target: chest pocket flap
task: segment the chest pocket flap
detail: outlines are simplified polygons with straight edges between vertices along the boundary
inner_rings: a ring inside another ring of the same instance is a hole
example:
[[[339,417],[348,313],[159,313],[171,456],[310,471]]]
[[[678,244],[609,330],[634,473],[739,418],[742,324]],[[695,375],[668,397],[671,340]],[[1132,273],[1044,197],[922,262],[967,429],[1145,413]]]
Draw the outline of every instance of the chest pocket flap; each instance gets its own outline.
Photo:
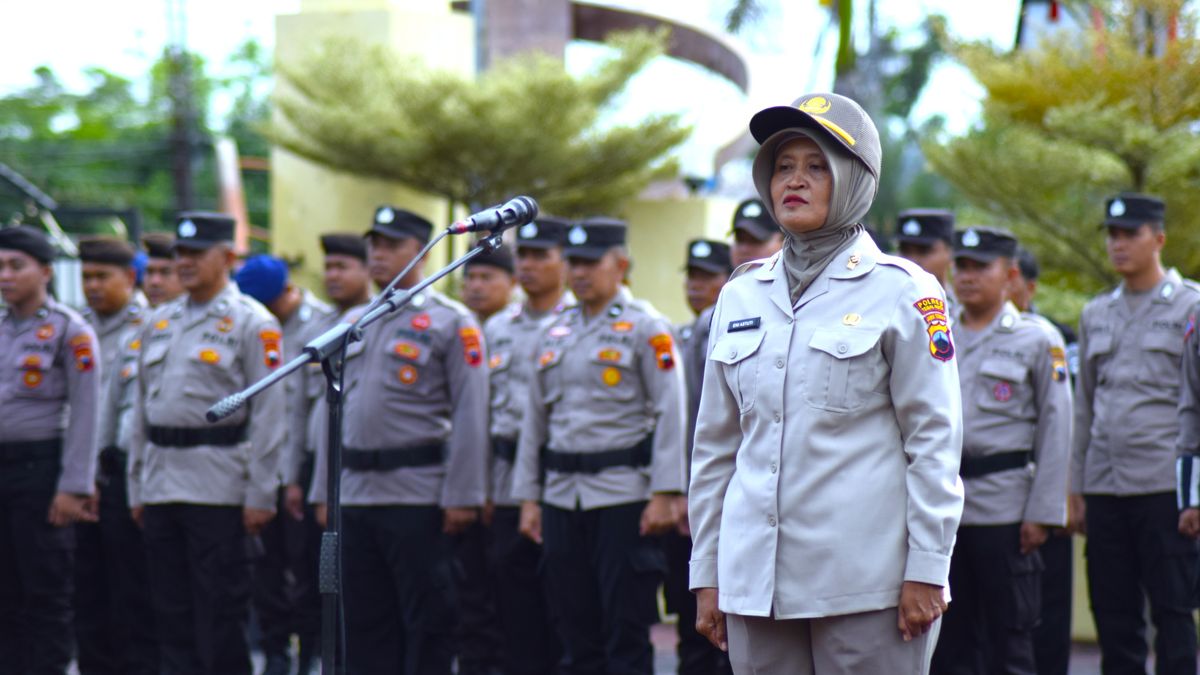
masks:
[[[1112,352],[1112,343],[1113,341],[1111,332],[1107,331],[1087,336],[1087,338],[1085,358],[1089,358],[1104,355]]]
[[[592,354],[589,357],[592,363],[604,366],[612,366],[624,369],[630,369],[633,365],[634,354],[632,348],[627,347],[622,345],[610,346],[605,345],[593,350]]]
[[[144,345],[144,355],[143,360],[146,366],[151,366],[164,360],[169,350],[170,339],[155,339]]]
[[[711,352],[710,359],[728,365],[734,365],[744,360],[757,352],[765,337],[765,331],[759,330],[751,332],[725,333],[717,340]]]
[[[1010,382],[1016,384],[1022,383],[1028,375],[1028,369],[1022,364],[1014,360],[997,358],[991,358],[984,361],[980,367],[980,373],[986,376]]]
[[[1173,331],[1150,331],[1146,333],[1142,340],[1142,345],[1146,350],[1151,351],[1164,352],[1173,356],[1181,356],[1184,345],[1183,336],[1174,332]]]
[[[881,329],[868,328],[858,329],[837,328],[831,329],[817,329],[813,334],[809,343],[809,347],[823,352],[837,359],[847,359],[862,355],[869,351],[879,340],[882,333]]]
[[[389,346],[389,353],[392,357],[401,361],[421,365],[426,364],[430,358],[431,347],[416,341],[400,338],[392,341]]]

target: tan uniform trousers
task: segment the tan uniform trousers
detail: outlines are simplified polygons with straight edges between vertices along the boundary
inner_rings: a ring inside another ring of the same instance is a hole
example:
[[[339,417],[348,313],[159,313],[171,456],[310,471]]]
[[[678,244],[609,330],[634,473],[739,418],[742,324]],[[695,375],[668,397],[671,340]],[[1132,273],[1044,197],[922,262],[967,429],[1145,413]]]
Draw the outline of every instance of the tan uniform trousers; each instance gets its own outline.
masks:
[[[876,611],[810,619],[777,620],[769,618],[727,614],[726,619],[730,661],[735,675],[923,675],[927,673],[941,622],[940,618],[926,634],[905,643],[897,627],[897,608]]]

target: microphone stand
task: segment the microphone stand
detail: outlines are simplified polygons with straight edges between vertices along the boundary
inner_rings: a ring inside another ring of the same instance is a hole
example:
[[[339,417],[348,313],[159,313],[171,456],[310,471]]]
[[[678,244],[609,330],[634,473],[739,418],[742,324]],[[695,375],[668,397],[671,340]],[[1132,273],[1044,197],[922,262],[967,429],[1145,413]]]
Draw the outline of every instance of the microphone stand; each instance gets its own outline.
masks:
[[[362,340],[364,328],[409,304],[416,295],[483,252],[498,249],[502,242],[502,231],[496,230],[469,251],[433,275],[401,293],[394,288],[437,242],[450,233],[448,229],[429,242],[409,264],[368,306],[366,311],[353,323],[341,323],[309,342],[302,354],[244,390],[231,395],[213,405],[206,413],[207,420],[212,423],[231,415],[253,397],[310,363],[320,362],[326,381],[326,401],[328,405],[327,526],[321,541],[319,575],[319,589],[322,596],[322,673],[329,675],[344,675],[346,667],[344,611],[341,592],[342,583],[340,482],[342,462],[342,433],[345,354],[350,343]]]

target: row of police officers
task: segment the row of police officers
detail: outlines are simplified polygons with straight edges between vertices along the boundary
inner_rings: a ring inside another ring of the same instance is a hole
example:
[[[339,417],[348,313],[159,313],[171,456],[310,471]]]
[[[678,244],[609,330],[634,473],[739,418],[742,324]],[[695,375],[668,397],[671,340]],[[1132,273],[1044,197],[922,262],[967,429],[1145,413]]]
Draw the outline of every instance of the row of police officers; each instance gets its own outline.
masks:
[[[690,452],[706,369],[737,366],[737,378],[769,376],[755,351],[721,353],[709,339],[716,300],[733,269],[753,260],[772,268],[785,238],[761,201],[747,200],[734,213],[732,245],[710,239],[688,242],[686,294],[696,321],[677,329],[625,287],[632,264],[621,221],[540,219],[516,230],[515,246],[477,257],[464,271],[464,306],[431,289],[371,328],[346,353],[342,488],[347,652],[352,673],[449,672],[457,657],[459,672],[550,673],[652,672],[658,586],[679,619],[680,673],[730,672],[723,648],[698,633],[686,566],[692,556],[686,499]],[[299,636],[301,673],[315,662],[319,619],[316,571],[328,465],[324,377],[315,365],[215,426],[202,417],[211,403],[262,378],[332,324],[358,318],[374,284],[385,286],[414,260],[431,236],[432,224],[402,208],[380,207],[367,234],[324,235],[326,304],[293,283],[280,259],[252,257],[234,275],[233,220],[216,214],[182,214],[173,237],[147,237],[148,264],[138,272],[130,245],[101,237],[80,243],[87,311],[82,316],[46,295],[55,249],[42,233],[26,226],[0,229],[0,354],[10,371],[0,384],[2,436],[0,654],[15,672],[63,672],[74,654],[82,673],[249,673],[248,609],[253,604],[269,673],[288,672],[291,635]],[[1143,605],[1148,598],[1160,673],[1195,673],[1196,536],[1200,535],[1200,339],[1194,336],[1199,290],[1159,261],[1165,237],[1162,202],[1130,193],[1107,201],[1104,224],[1110,260],[1123,283],[1087,305],[1077,341],[1032,311],[1037,264],[1004,229],[955,227],[952,213],[932,210],[905,211],[897,224],[898,252],[931,273],[946,293],[921,305],[931,358],[957,361],[962,404],[964,506],[948,576],[950,598],[931,668],[944,673],[1065,673],[1069,651],[1071,532],[1088,533],[1087,576],[1106,672],[1142,672],[1147,655]],[[823,373],[825,405],[849,405],[854,353],[845,372]],[[397,284],[407,290],[423,280],[419,264]],[[868,258],[855,252],[844,265],[850,276]],[[725,336],[758,327],[727,322]],[[863,318],[850,312],[840,322],[851,328]]]

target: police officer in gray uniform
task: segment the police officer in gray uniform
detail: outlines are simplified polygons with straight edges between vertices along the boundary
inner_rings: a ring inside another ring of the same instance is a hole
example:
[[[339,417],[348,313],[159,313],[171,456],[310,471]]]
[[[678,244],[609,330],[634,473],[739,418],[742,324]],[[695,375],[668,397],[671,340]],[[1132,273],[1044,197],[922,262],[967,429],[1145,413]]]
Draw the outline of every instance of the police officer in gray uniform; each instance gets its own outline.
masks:
[[[174,237],[172,233],[154,232],[143,236],[142,241],[147,257],[143,279],[143,290],[150,307],[156,307],[182,295],[183,289],[175,272],[175,263],[173,251]]]
[[[94,521],[95,436],[101,373],[94,330],[75,312],[47,296],[56,250],[42,231],[26,226],[0,228],[0,295],[7,307],[0,311],[0,361],[6,368],[0,382],[0,419],[4,420],[0,444],[0,554],[0,669],[15,673],[66,673],[72,654],[72,599],[75,532],[71,525],[81,521]]]
[[[935,277],[944,289],[949,310],[953,313],[957,304],[949,278],[953,255],[955,216],[952,212],[940,209],[910,209],[901,212],[897,217],[896,238],[899,256],[910,260]]]
[[[688,460],[685,465],[690,474],[690,458],[699,404],[713,311],[718,295],[732,271],[729,245],[716,241],[700,239],[688,242],[686,263],[687,279],[686,290],[689,307],[697,316],[693,322],[678,329],[687,390],[688,426],[687,436]],[[679,635],[678,654],[680,675],[699,675],[718,672],[731,672],[727,657],[695,630],[696,616],[695,599],[688,587],[689,565],[692,549],[687,520],[683,517],[678,528],[664,536],[664,549],[667,555],[668,573],[664,587],[667,612],[678,614],[677,630]]]
[[[346,357],[343,471],[342,475],[344,588],[348,667],[353,674],[450,673],[456,627],[452,543],[447,535],[458,534],[475,521],[486,497],[488,388],[483,339],[477,323],[466,308],[435,291],[424,290],[405,307],[368,327],[363,341],[352,343]],[[378,208],[368,234],[370,270],[376,285],[385,286],[417,255],[430,236],[432,225],[416,214],[389,206]],[[312,493],[320,519],[324,520],[328,465],[324,402],[315,413],[321,420]],[[413,287],[424,277],[419,265],[398,283],[401,289]]]
[[[1071,517],[1077,530],[1087,533],[1087,569],[1091,604],[1106,672],[1143,672],[1147,655],[1144,610],[1147,597],[1156,631],[1154,652],[1159,674],[1196,673],[1196,629],[1192,614],[1197,558],[1196,544],[1177,531],[1179,516],[1175,499],[1175,449],[1181,426],[1176,412],[1181,398],[1181,364],[1189,314],[1200,295],[1194,283],[1161,266],[1165,209],[1161,200],[1138,194],[1120,194],[1105,204],[1108,258],[1123,281],[1118,287],[1097,297],[1085,307],[1080,322],[1080,370],[1076,385],[1074,440],[1071,467]]]
[[[100,521],[96,524],[82,523],[76,526],[77,551],[75,600],[78,666],[82,675],[157,673],[158,658],[146,578],[144,543],[140,531],[129,515],[125,475],[128,448],[117,445],[117,402],[123,350],[143,324],[147,301],[135,290],[134,248],[126,242],[112,237],[94,237],[78,242],[84,290],[89,307],[83,314],[98,333],[102,377],[99,428],[99,470],[97,476]]]
[[[559,621],[564,653],[562,668],[571,673],[652,673],[653,657],[648,628],[658,619],[656,591],[665,570],[665,558],[657,537],[677,524],[677,498],[683,487],[685,395],[678,355],[667,321],[646,303],[633,299],[621,283],[629,267],[624,222],[595,217],[571,228],[567,235],[570,284],[579,304],[561,315],[539,342],[536,374],[529,383],[529,403],[521,427],[512,494],[522,501],[521,532],[544,545],[545,568],[554,617]]]
[[[247,535],[257,535],[274,516],[280,463],[286,433],[284,389],[277,387],[262,392],[242,409],[216,425],[208,425],[204,414],[214,402],[265,377],[282,362],[282,338],[278,322],[267,310],[230,283],[234,220],[225,214],[194,212],[180,214],[176,230],[176,271],[188,295],[153,309],[141,331],[129,466],[129,500],[135,517],[144,527],[153,603],[161,642],[164,668],[172,673],[247,674],[251,669],[245,631],[252,588]]]
[[[296,605],[297,594],[291,582],[304,572],[296,570],[310,560],[303,555],[305,491],[302,487],[301,469],[307,454],[309,420],[316,402],[323,390],[320,380],[294,376],[285,379],[283,384],[287,397],[287,441],[282,458],[281,475],[283,485],[277,505],[280,517],[274,519],[262,530],[263,555],[255,561],[254,603],[260,627],[262,650],[267,661],[262,675],[287,675],[290,670],[290,635],[300,636],[303,673],[310,669],[314,647],[319,640],[320,622],[319,611],[304,611]],[[280,321],[283,335],[283,360],[287,362],[298,356],[307,343],[331,326],[334,309],[305,289],[291,283],[286,262],[270,255],[256,255],[247,259],[234,277],[240,291],[264,305]]]
[[[731,249],[732,266],[736,268],[744,263],[769,257],[781,249],[785,236],[778,226],[770,217],[761,200],[757,198],[743,200],[735,209],[731,234],[733,238]]]
[[[1021,313],[1006,298],[1006,289],[1019,274],[1016,265],[1017,241],[1008,231],[974,226],[956,234],[954,283],[961,302],[955,330],[963,406],[964,436],[960,474],[964,481],[965,504],[949,574],[953,603],[944,618],[931,672],[946,673],[984,672],[1036,674],[1032,631],[1040,616],[1041,559],[1039,551],[1051,527],[1066,524],[1067,470],[1072,418],[1070,384],[1062,337],[1047,322]]]
[[[563,253],[569,222],[544,216],[516,230],[517,275],[527,299],[491,317],[483,327],[489,351],[491,406],[491,522],[489,532],[489,564],[500,629],[503,636],[502,671],[511,675],[547,675],[554,671],[560,652],[550,618],[540,566],[542,548],[519,533],[519,500],[512,495],[512,476],[522,418],[529,405],[529,384],[535,373],[538,343],[546,330],[575,300],[564,288],[565,260]]]

